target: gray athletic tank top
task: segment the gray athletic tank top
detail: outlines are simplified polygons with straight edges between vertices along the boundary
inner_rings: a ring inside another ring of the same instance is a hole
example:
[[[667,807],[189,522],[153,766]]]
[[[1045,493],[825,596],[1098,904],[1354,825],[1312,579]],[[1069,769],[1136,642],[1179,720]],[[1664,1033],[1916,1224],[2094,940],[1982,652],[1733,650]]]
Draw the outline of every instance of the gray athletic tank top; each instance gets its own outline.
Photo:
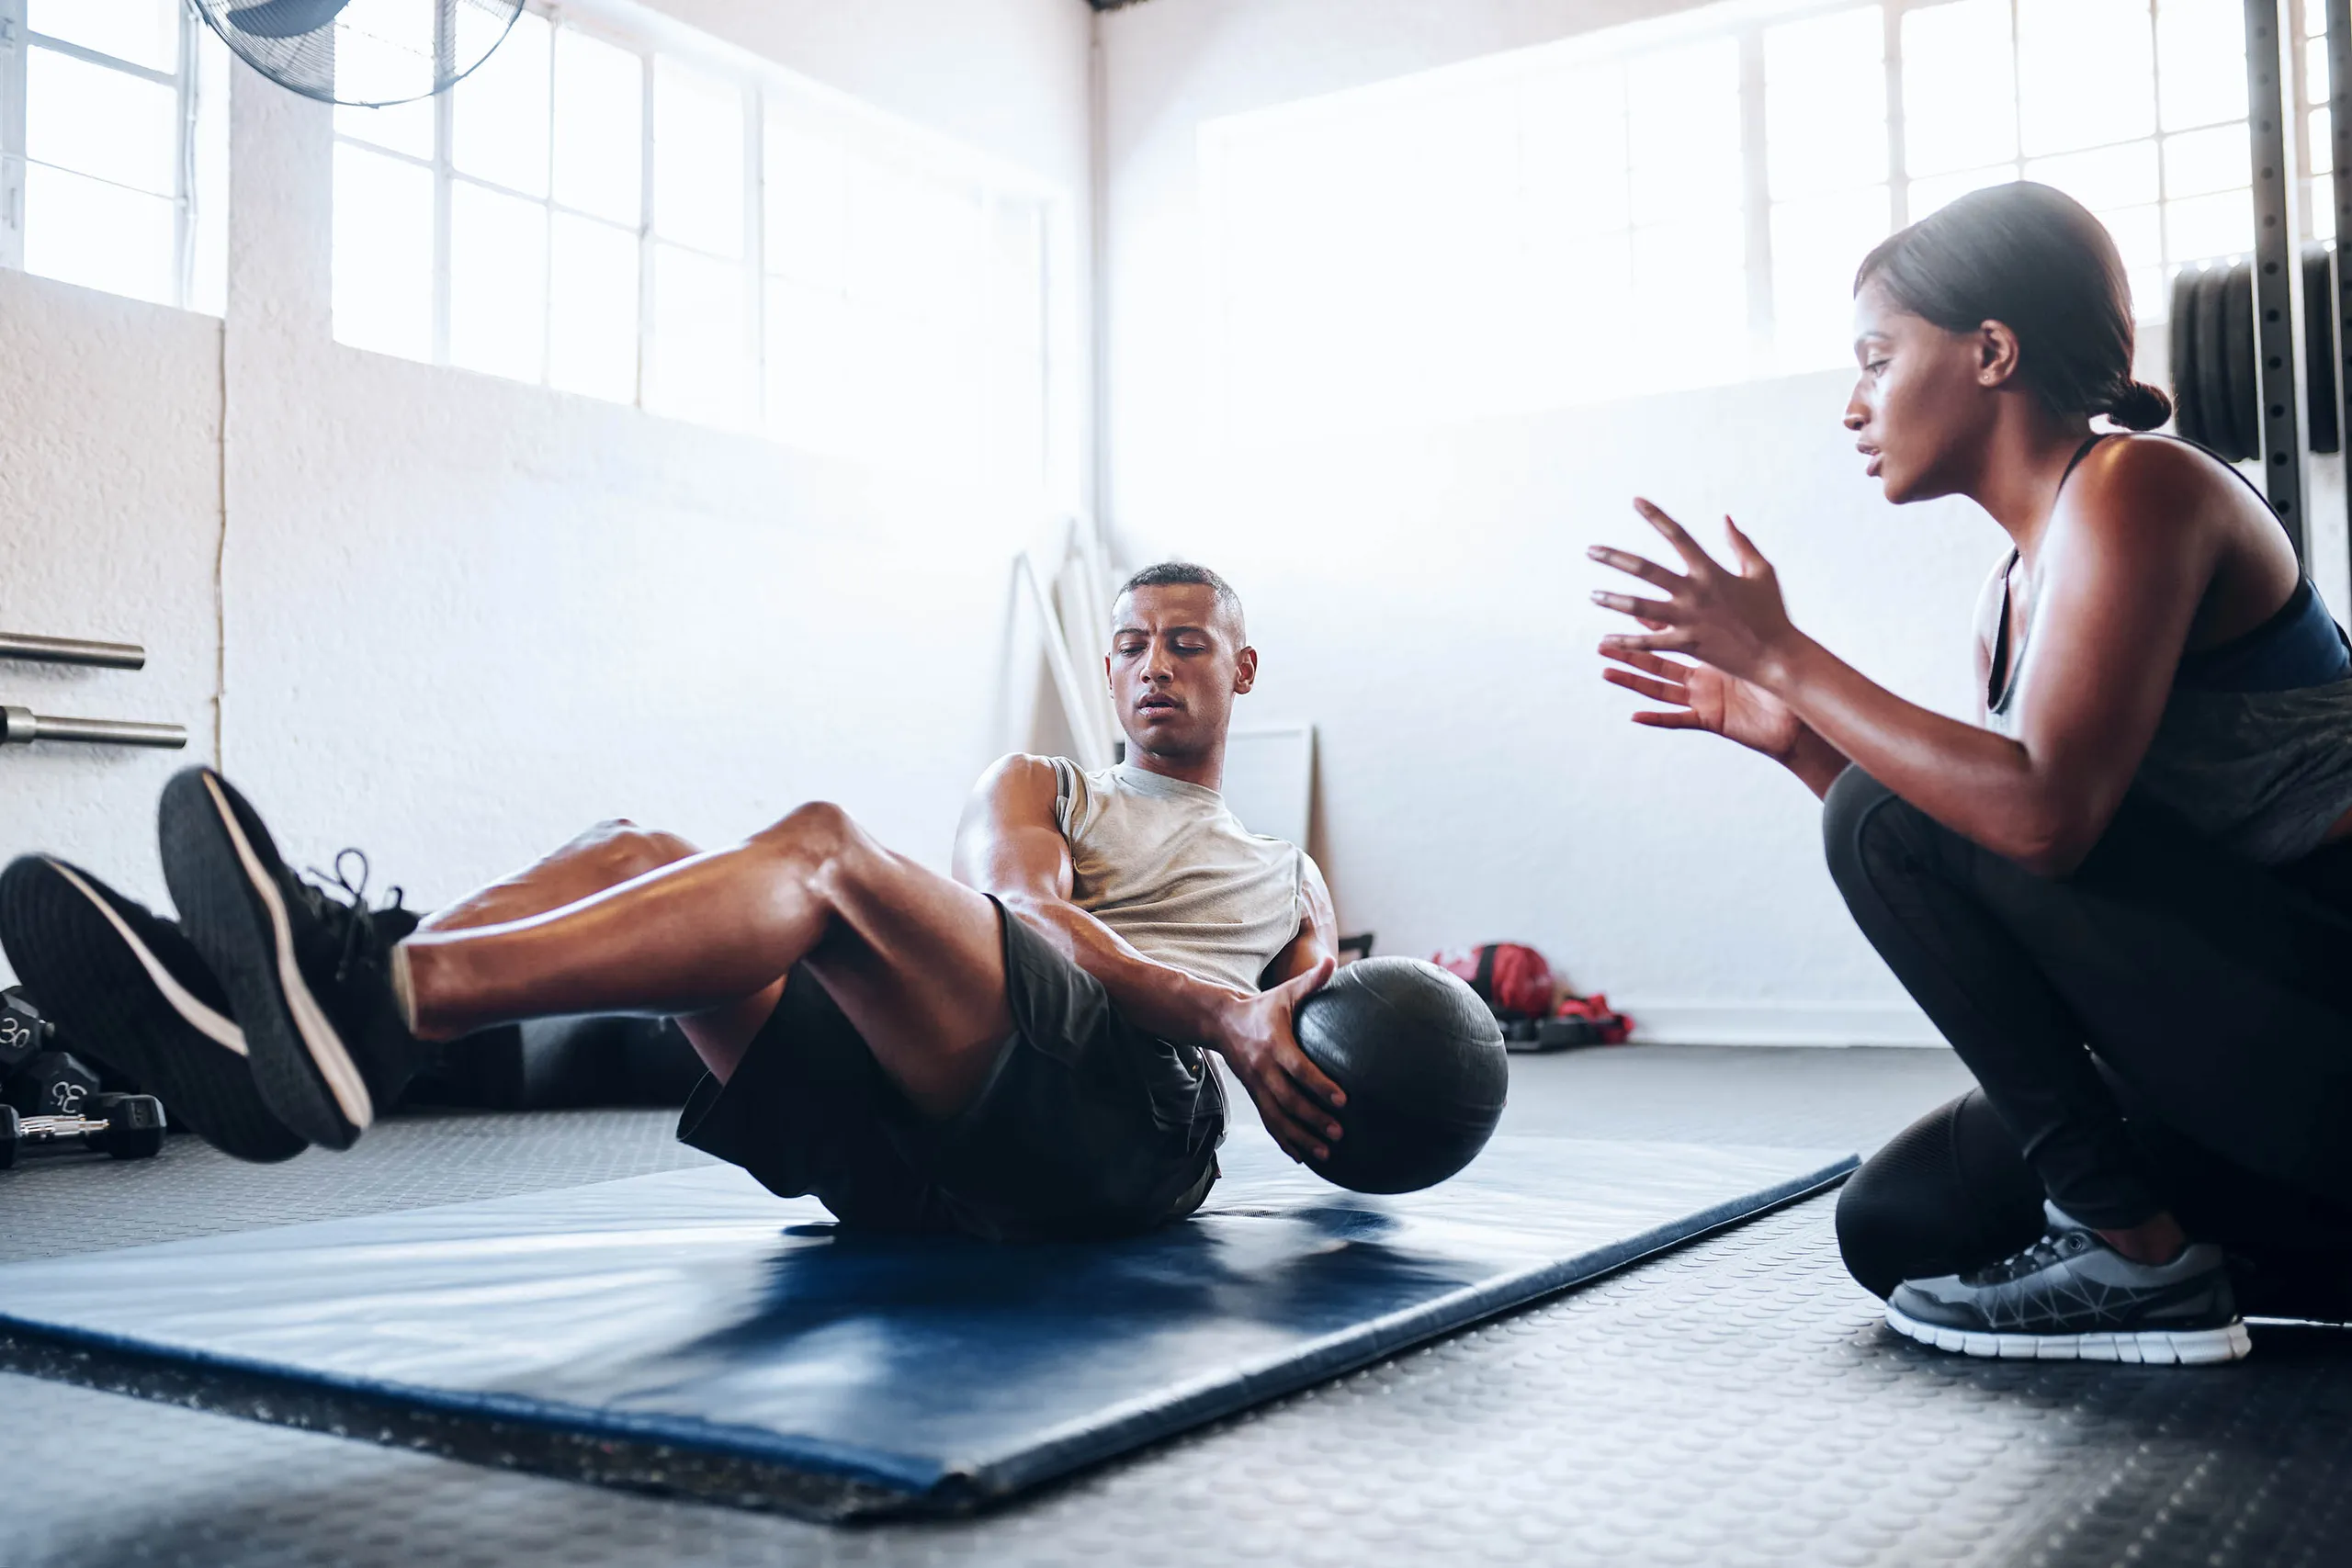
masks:
[[[1250,834],[1216,791],[1125,764],[1090,774],[1067,759],[1055,758],[1058,822],[1069,846],[1074,872],[1073,903],[1091,913],[1148,957],[1216,985],[1255,994],[1266,966],[1296,936],[1302,923],[1303,852],[1290,842]]]
[[[2212,839],[2262,864],[2283,864],[2309,855],[2352,807],[2352,678],[2296,679],[2294,669],[2335,673],[2346,660],[2324,657],[2322,620],[2340,648],[2344,638],[2307,581],[2273,621],[2222,648],[2185,656],[2153,739],[2132,783]],[[2004,736],[2016,734],[2015,697],[2033,643],[2023,628],[2012,628],[2005,568],[1992,682],[1987,693],[1988,726]],[[2270,671],[2232,682],[2222,671]]]

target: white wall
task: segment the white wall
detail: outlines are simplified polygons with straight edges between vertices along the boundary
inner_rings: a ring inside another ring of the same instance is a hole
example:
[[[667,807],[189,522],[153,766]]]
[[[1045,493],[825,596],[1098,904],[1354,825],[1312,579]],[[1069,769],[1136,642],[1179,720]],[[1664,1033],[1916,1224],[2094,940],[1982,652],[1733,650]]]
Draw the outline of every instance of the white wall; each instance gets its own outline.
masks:
[[[1584,989],[1604,989],[1661,1038],[1927,1041],[1933,1034],[1856,932],[1822,867],[1812,797],[1772,765],[1709,739],[1635,729],[1630,696],[1600,684],[1593,644],[1612,620],[1586,599],[1603,576],[1581,554],[1596,539],[1658,550],[1627,499],[1645,492],[1710,537],[1731,511],[1777,561],[1801,624],[1896,690],[1951,712],[1968,708],[1967,624],[1975,590],[2002,547],[1993,525],[1962,502],[1896,511],[1876,498],[1838,422],[1849,378],[1834,373],[1448,428],[1221,450],[1203,418],[1204,264],[1196,147],[1201,122],[1675,7],[1482,0],[1152,0],[1103,17],[1109,513],[1128,554],[1194,553],[1231,576],[1248,602],[1265,671],[1250,716],[1317,724],[1319,844],[1347,926],[1375,931],[1385,952],[1507,938],[1535,942]]]
[[[0,853],[51,848],[155,898],[153,798],[172,768],[217,756],[264,807],[297,863],[321,863],[352,842],[424,908],[521,862],[598,817],[626,814],[712,841],[741,834],[808,796],[840,797],[897,845],[944,864],[956,807],[978,769],[1028,724],[1033,668],[1008,654],[1011,556],[1036,525],[929,485],[919,457],[880,473],[542,389],[347,350],[331,341],[328,309],[331,124],[326,111],[239,70],[232,96],[230,300],[226,324],[0,272],[0,628],[139,639],[153,650],[147,672],[98,677],[0,665],[0,702],[187,723],[198,740],[184,756],[44,749],[0,753]],[[1026,168],[1061,187],[1087,221],[1090,11],[1077,0],[671,0],[679,19]]]

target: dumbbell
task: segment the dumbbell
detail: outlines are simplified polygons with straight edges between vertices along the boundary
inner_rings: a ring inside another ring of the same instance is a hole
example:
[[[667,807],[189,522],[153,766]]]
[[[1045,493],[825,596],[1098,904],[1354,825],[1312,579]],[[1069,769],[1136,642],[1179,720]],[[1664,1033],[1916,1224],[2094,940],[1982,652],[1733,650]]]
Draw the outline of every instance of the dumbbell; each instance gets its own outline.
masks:
[[[148,1095],[99,1095],[86,1107],[89,1114],[20,1117],[13,1107],[0,1104],[0,1170],[13,1168],[26,1152],[66,1152],[73,1145],[119,1160],[140,1160],[156,1157],[163,1146],[167,1122],[161,1101]]]
[[[56,1026],[42,1017],[38,1008],[20,987],[11,987],[0,991],[0,1081],[5,1081],[33,1056],[52,1044]]]
[[[6,1079],[4,1100],[22,1117],[79,1115],[102,1090],[99,1074],[79,1057],[62,1050],[44,1050],[36,1054]]]

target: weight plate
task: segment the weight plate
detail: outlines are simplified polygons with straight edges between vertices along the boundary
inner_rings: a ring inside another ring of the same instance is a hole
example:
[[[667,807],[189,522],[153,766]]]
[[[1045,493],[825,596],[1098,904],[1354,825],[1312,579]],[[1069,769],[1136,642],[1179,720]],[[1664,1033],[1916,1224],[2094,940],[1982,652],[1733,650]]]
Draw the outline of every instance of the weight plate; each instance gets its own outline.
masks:
[[[2199,274],[2196,295],[2197,388],[2206,446],[2225,460],[2237,460],[2234,426],[2229,416],[2228,380],[2222,329],[2222,306],[2230,269],[2225,265],[2210,266]]]
[[[2340,423],[2337,395],[2335,323],[2336,295],[2330,247],[2312,244],[2303,253],[2304,354],[2307,380],[2307,419],[2309,449],[2313,453],[2331,454],[2340,450]]]
[[[2230,268],[2222,317],[2222,332],[2232,422],[2236,434],[2236,460],[2258,457],[2264,449],[2261,384],[2256,367],[2258,343],[2255,321],[2253,263],[2246,260]]]
[[[2168,333],[2169,378],[2175,403],[2175,432],[2184,439],[2202,443],[2206,440],[2197,390],[2196,293],[2200,272],[2184,267],[2173,279]]]

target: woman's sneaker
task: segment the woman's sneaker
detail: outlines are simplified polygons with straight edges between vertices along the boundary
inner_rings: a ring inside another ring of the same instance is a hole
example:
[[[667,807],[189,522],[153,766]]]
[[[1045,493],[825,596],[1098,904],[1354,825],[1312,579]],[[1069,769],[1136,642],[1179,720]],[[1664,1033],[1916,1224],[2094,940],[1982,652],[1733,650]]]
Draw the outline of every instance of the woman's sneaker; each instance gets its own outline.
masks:
[[[302,1151],[308,1143],[272,1114],[254,1084],[243,1033],[228,1014],[229,1003],[217,980],[177,926],[112,889],[86,872],[53,858],[28,854],[0,872],[0,946],[43,1010],[62,1023],[76,1052],[88,1055],[164,1101],[171,1116],[232,1157],[257,1162],[282,1161]]]
[[[365,858],[349,850],[338,858],[339,896],[297,877],[281,860],[267,829],[248,802],[214,771],[194,767],[173,777],[163,794],[159,827],[164,873],[188,936],[222,983],[248,1043],[255,1084],[277,1116],[312,1144],[345,1149],[395,1100],[422,1061],[423,1049],[402,1022],[390,981],[390,950],[414,929],[416,917],[397,905],[373,911],[365,905]],[[357,857],[362,870],[356,886],[339,870],[344,857]]]
[[[2207,1244],[2189,1245],[2172,1261],[2156,1266],[2130,1259],[2055,1205],[2044,1202],[2049,1232],[2030,1247],[1981,1271],[1902,1282],[1886,1302],[1886,1320],[1896,1330],[1937,1348],[1982,1357],[2114,1361],[2157,1364],[2209,1364],[2238,1359],[2252,1348],[2219,1247]]]

